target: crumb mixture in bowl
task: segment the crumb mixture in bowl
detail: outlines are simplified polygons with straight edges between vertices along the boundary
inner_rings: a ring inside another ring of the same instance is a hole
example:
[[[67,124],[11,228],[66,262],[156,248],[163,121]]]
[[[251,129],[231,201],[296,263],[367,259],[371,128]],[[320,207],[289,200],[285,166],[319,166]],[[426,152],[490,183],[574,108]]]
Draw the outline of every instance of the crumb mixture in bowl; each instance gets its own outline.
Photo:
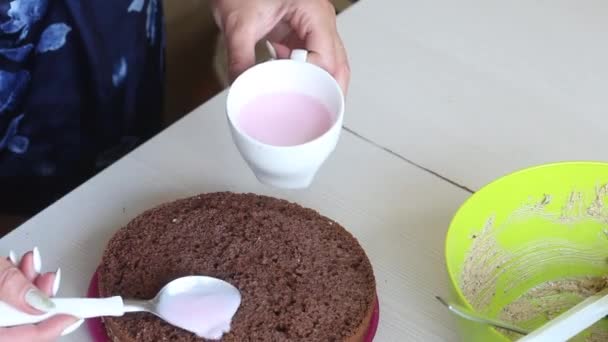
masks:
[[[564,162],[528,168],[505,176],[485,186],[474,194],[461,206],[451,222],[446,239],[446,265],[450,280],[452,300],[488,317],[507,321],[531,331],[590,296],[599,293],[605,287],[608,276],[608,163],[592,162]],[[457,327],[462,339],[468,342],[495,341],[505,342],[515,340],[521,336],[509,335],[488,326],[457,318]],[[593,341],[604,340],[608,331],[607,320],[603,320],[576,337],[575,341]]]

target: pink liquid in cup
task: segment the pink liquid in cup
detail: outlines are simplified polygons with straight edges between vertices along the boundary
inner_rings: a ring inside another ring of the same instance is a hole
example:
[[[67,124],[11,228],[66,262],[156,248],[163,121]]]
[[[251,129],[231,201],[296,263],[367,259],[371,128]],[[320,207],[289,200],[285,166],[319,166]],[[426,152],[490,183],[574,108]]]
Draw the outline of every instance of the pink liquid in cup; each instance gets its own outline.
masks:
[[[333,115],[323,103],[311,96],[294,92],[285,92],[261,95],[245,105],[238,117],[238,124],[245,134],[260,142],[270,145],[279,146],[291,146],[303,144],[318,138],[330,129],[333,123]]]

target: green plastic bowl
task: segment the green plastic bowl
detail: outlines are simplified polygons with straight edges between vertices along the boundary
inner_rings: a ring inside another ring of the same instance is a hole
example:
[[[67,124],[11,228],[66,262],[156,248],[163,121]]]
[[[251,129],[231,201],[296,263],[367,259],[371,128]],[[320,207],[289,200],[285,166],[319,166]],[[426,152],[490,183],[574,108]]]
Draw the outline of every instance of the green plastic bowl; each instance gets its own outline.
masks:
[[[575,277],[608,275],[608,163],[594,162],[565,162],[534,167],[513,173],[497,180],[484,187],[465,202],[453,218],[447,234],[445,251],[447,268],[451,285],[451,300],[490,317],[498,318],[503,308],[537,285],[550,281]],[[458,326],[464,341],[509,341],[513,339],[485,325],[458,319]],[[535,328],[547,321],[539,318],[529,328]]]

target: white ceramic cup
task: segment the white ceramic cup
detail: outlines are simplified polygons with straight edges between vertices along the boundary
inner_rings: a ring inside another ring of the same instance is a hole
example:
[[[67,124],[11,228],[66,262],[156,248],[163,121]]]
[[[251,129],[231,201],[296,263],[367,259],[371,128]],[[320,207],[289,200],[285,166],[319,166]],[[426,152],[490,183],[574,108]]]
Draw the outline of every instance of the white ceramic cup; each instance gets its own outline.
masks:
[[[343,121],[344,109],[344,98],[342,90],[336,80],[322,68],[306,62],[307,54],[306,50],[293,50],[290,59],[273,60],[261,63],[247,70],[234,81],[229,91],[227,101],[227,115],[234,143],[242,156],[260,182],[276,187],[290,189],[306,188],[311,184],[318,170],[335,148],[339,139]],[[238,118],[244,106],[261,95],[287,92],[294,92],[312,96],[326,106],[332,116],[332,126],[320,136],[303,144],[291,146],[276,146],[263,143],[251,137],[240,128]]]

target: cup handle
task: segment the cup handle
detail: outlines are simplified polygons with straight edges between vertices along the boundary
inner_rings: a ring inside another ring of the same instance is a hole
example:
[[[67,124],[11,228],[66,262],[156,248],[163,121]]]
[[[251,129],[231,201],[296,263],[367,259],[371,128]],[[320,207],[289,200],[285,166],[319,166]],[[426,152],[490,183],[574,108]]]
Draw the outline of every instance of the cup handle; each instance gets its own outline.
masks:
[[[295,61],[306,62],[307,60],[308,51],[303,49],[293,49],[290,55],[290,59]]]
[[[290,55],[290,59],[293,60],[302,62],[306,62],[307,60],[308,51],[303,49],[293,49]],[[266,41],[265,44],[270,56],[270,60],[276,60],[277,56],[276,51],[272,45],[269,41]]]

